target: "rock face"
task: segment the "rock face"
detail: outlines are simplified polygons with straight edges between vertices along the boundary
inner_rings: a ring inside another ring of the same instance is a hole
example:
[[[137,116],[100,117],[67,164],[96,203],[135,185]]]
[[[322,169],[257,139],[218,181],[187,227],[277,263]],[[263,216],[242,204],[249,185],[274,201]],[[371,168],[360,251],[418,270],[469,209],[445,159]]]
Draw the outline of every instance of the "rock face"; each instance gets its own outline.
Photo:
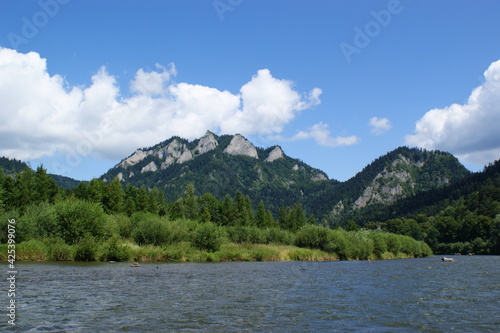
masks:
[[[284,158],[284,154],[282,150],[279,146],[276,146],[269,154],[267,158],[266,157],[265,162],[272,162],[278,159],[283,158]]]
[[[115,167],[120,167],[120,166],[125,168],[128,166],[132,166],[138,163],[148,156],[148,154],[142,150],[140,149],[138,149],[129,157],[125,159],[119,164]]]
[[[178,158],[177,163],[181,164],[182,163],[186,162],[193,159],[193,157],[192,153],[188,149],[184,149],[184,150],[180,157]]]
[[[258,158],[258,154],[256,148],[247,140],[242,136],[240,134],[236,134],[233,138],[230,143],[223,152],[231,155],[241,155],[248,156],[254,158]]]
[[[141,169],[141,173],[148,172],[153,172],[158,170],[157,165],[152,161]]]
[[[213,133],[209,131],[207,131],[205,135],[200,139],[195,149],[194,150],[194,154],[197,155],[203,154],[210,151],[214,149],[218,146],[218,143]]]
[[[377,174],[370,185],[364,189],[363,194],[353,203],[353,208],[356,209],[364,207],[370,204],[379,203],[387,204],[393,202],[399,198],[403,197],[405,193],[403,186],[414,188],[415,184],[415,181],[410,173],[403,168],[410,165],[410,161],[402,155],[399,158],[393,161],[390,168],[386,167],[381,173]],[[414,163],[415,166],[421,168],[424,164]]]
[[[312,177],[311,178],[312,181],[324,181],[329,179],[322,173],[318,173],[316,174]]]

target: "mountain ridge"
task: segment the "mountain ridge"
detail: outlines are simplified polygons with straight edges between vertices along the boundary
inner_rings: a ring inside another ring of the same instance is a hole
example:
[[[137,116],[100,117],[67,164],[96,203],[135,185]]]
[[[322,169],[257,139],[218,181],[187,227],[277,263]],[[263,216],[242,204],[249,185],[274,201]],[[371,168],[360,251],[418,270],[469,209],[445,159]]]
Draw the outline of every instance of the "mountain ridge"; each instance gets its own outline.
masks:
[[[186,185],[192,182],[198,194],[211,193],[220,199],[227,194],[234,196],[237,191],[250,196],[253,202],[263,201],[276,214],[281,206],[292,205],[297,202],[303,204],[309,212],[318,217],[325,217],[327,223],[332,224],[339,223],[339,218],[353,210],[376,204],[387,204],[422,191],[448,185],[466,176],[470,173],[454,156],[447,152],[423,150],[417,148],[399,147],[375,160],[347,181],[341,182],[334,179],[329,179],[326,173],[310,166],[298,159],[290,157],[277,145],[266,148],[257,148],[240,134],[218,136],[208,130],[203,137],[190,141],[176,136],[150,147],[137,150],[100,177],[108,182],[117,176],[124,185],[145,186],[149,188],[158,187],[166,196],[167,200],[173,201],[182,196]]]

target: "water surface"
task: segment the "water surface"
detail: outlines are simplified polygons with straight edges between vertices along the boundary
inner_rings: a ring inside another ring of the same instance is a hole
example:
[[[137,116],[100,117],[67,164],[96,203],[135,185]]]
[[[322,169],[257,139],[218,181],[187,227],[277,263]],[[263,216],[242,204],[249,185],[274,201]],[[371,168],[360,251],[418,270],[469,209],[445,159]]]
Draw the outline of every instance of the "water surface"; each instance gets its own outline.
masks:
[[[143,264],[138,268],[129,267],[129,263],[18,263],[17,290],[17,324],[12,331],[45,332],[134,332],[143,331],[162,332],[360,332],[495,332],[500,328],[500,256],[461,256],[454,262],[441,262],[439,257],[415,259],[376,261],[306,262],[242,262],[220,263]],[[0,325],[0,329],[10,328],[5,319]]]

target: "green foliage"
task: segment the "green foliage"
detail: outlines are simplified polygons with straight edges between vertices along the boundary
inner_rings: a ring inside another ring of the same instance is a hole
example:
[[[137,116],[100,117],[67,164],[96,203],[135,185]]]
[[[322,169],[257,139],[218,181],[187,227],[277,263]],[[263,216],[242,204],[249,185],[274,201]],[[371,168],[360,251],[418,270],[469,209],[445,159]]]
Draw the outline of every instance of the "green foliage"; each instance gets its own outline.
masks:
[[[211,252],[218,251],[220,247],[226,240],[226,232],[222,227],[218,226],[213,223],[209,222],[200,224],[194,231],[192,238],[192,242],[195,247],[206,250]]]
[[[183,220],[170,221],[165,217],[161,217],[157,215],[149,213],[135,213],[131,218],[131,224],[134,226],[131,235],[135,242],[140,245],[161,245],[174,243],[189,240],[189,225]]]
[[[128,261],[131,255],[131,251],[129,247],[123,244],[121,240],[118,236],[114,236],[108,240],[101,248],[101,254],[99,259],[103,261]]]
[[[289,245],[293,244],[294,239],[294,235],[292,232],[284,230],[277,228],[270,228],[265,230],[266,240],[267,244],[276,244]]]
[[[74,258],[74,251],[73,247],[65,243],[63,239],[59,238],[48,238],[43,240],[45,244],[48,249],[48,259],[52,261],[72,261]]]
[[[295,244],[300,247],[315,248],[323,250],[325,249],[327,245],[331,240],[332,230],[322,227],[314,225],[305,225],[296,233],[295,240]]]
[[[67,244],[78,243],[86,234],[91,235],[98,240],[104,236],[106,228],[104,224],[106,220],[104,212],[102,208],[99,204],[91,202],[79,200],[73,201],[65,201],[54,204],[54,209],[56,216],[56,230],[49,230],[48,233],[54,235],[59,235]]]
[[[80,241],[76,246],[74,257],[74,261],[95,261],[97,256],[97,244],[94,238],[88,234],[80,240]]]
[[[236,226],[234,227],[230,227],[226,228],[228,236],[229,241],[236,243],[247,243],[262,244],[266,243],[266,236],[265,231],[259,228],[252,226]]]

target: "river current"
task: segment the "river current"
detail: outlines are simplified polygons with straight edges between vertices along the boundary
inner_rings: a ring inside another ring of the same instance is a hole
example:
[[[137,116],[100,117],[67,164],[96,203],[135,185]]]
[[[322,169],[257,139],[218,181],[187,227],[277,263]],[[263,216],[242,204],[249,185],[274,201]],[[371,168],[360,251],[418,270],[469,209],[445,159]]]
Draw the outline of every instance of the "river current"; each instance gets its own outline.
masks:
[[[162,263],[145,263],[138,267],[131,267],[129,263],[17,263],[18,273],[16,277],[16,326],[8,324],[6,315],[0,324],[0,330],[26,332],[302,332],[497,332],[500,328],[500,256],[457,256],[455,262],[442,262],[439,257],[376,261],[302,262]],[[2,301],[5,314],[8,302]]]

